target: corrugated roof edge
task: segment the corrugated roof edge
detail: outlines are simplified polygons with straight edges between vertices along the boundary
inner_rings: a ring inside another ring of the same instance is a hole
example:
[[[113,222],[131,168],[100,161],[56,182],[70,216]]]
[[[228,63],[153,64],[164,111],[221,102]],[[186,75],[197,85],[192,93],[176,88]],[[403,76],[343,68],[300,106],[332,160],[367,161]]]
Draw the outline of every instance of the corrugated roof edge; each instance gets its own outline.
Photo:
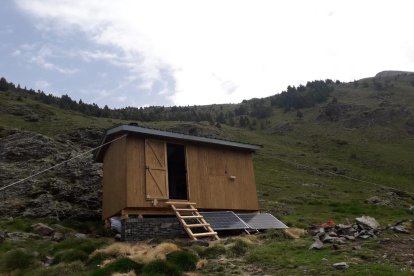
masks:
[[[255,151],[263,147],[262,145],[255,144],[251,144],[240,142],[222,139],[213,138],[209,137],[196,135],[192,135],[176,132],[163,130],[152,128],[143,127],[132,125],[120,125],[111,128],[107,130],[105,134],[101,140],[100,145],[104,144],[106,142],[108,136],[111,136],[117,133],[136,133],[149,135],[159,137],[178,139],[195,142],[199,142],[208,144],[212,144],[237,148],[246,150]],[[98,159],[102,150],[102,147],[95,152],[94,156],[95,162]]]

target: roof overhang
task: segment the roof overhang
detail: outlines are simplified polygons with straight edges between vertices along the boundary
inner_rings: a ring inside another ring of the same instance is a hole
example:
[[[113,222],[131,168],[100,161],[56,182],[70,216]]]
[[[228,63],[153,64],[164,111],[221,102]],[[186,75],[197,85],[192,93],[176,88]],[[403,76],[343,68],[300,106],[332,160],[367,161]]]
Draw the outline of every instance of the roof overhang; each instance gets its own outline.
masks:
[[[249,144],[240,142],[218,139],[201,136],[190,135],[181,133],[162,130],[142,127],[133,125],[121,125],[107,130],[100,143],[101,147],[96,150],[94,156],[95,161],[102,162],[104,154],[111,140],[115,139],[121,135],[127,134],[144,136],[151,138],[162,138],[167,139],[178,140],[195,143],[207,144],[219,146],[228,147],[236,149],[254,152],[262,147],[262,145],[253,144]]]

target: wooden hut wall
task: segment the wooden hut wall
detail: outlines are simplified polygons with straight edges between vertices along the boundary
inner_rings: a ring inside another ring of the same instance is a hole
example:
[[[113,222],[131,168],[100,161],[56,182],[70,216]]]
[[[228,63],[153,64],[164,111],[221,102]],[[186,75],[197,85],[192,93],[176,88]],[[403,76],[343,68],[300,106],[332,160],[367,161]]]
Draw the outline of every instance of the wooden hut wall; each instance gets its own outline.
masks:
[[[252,155],[250,152],[233,150],[224,148],[188,145],[187,150],[188,177],[189,181],[188,185],[190,193],[190,200],[196,202],[199,208],[213,209],[252,210],[258,210],[258,204],[255,180],[252,161]]]
[[[127,206],[126,197],[127,190],[126,189],[126,153],[125,155],[127,138],[125,137],[110,144],[105,154],[103,162],[103,217],[107,218],[114,215]]]
[[[258,210],[258,205],[255,181],[252,160],[252,153],[245,151],[238,151],[216,147],[191,144],[186,146],[186,153],[187,173],[189,200],[196,202],[198,208],[211,209],[257,210]],[[127,207],[138,208],[154,208],[152,201],[146,199],[145,158],[145,139],[143,138],[129,136],[126,145],[126,149],[127,171],[126,175],[127,185]],[[156,207],[167,207],[161,200]],[[175,143],[180,143],[180,141],[175,141]],[[235,179],[231,179],[233,175]]]

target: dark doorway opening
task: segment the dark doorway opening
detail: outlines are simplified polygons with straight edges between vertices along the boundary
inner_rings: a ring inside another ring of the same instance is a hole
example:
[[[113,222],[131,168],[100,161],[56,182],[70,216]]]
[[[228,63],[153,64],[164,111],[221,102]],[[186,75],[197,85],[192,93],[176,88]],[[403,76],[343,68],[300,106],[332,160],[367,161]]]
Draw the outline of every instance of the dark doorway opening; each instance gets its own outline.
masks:
[[[167,143],[167,153],[168,175],[169,197],[171,199],[188,199],[187,190],[186,164],[185,155],[185,149],[183,145],[173,144]]]

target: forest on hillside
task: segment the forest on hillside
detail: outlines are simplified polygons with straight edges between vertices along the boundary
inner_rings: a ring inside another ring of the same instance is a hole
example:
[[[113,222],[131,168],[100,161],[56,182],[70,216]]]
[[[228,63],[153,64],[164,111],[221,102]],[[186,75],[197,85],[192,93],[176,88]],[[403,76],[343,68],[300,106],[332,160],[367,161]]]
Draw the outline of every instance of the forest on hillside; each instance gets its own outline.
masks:
[[[258,124],[257,120],[261,120],[272,116],[274,108],[281,108],[287,111],[289,110],[310,107],[327,100],[332,91],[334,91],[335,86],[341,83],[338,81],[334,82],[330,79],[313,81],[297,87],[288,85],[287,90],[266,98],[245,100],[239,104],[227,104],[199,106],[177,106],[167,107],[161,106],[139,107],[127,107],[116,109],[110,109],[107,105],[100,107],[94,103],[90,104],[86,103],[81,100],[77,101],[72,99],[69,95],[64,95],[60,97],[51,94],[47,94],[43,91],[24,88],[8,81],[3,76],[0,80],[0,92],[11,93],[16,93],[17,100],[22,97],[28,97],[45,104],[54,105],[67,110],[76,111],[89,116],[138,121],[148,122],[153,121],[207,121],[215,125],[226,124],[233,126],[237,125],[241,127],[252,127]]]

